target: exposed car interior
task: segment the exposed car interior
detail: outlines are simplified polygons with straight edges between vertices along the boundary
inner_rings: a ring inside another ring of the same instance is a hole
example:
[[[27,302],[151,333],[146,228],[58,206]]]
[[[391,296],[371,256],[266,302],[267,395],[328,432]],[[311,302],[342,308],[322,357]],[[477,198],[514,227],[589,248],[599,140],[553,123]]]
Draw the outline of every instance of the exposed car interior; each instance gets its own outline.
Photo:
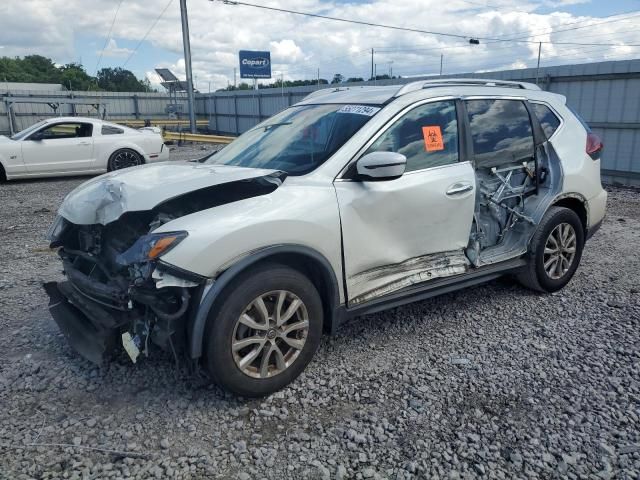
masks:
[[[473,265],[478,266],[497,262],[520,255],[526,251],[527,240],[552,200],[560,189],[560,165],[551,145],[542,135],[552,134],[553,130],[548,128],[546,133],[534,134],[533,121],[523,101],[515,100],[485,99],[465,101],[473,144],[477,182],[476,205],[470,240],[466,253]],[[538,111],[546,114],[539,106]]]

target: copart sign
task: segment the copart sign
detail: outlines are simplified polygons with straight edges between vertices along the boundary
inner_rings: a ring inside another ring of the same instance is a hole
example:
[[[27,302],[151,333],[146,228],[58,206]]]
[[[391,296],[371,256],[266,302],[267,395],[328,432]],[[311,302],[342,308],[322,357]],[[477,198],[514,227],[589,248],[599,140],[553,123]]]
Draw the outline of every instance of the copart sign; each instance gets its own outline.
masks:
[[[270,52],[266,51],[252,51],[243,50],[239,51],[240,73],[240,78],[271,78],[271,69]]]

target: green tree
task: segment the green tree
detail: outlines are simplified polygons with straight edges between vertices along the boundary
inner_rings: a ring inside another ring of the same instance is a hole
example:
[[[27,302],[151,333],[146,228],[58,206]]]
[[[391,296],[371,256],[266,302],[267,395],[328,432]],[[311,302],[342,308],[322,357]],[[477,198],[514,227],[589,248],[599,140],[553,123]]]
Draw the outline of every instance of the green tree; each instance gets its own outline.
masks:
[[[132,72],[120,67],[115,68],[102,68],[97,75],[97,83],[100,90],[119,92],[144,92],[149,90],[149,86],[139,80],[138,80]]]
[[[333,78],[331,82],[331,84],[338,84],[343,82],[344,81],[344,77],[342,74],[336,73]]]
[[[60,74],[60,82],[67,88],[80,91],[95,90],[98,88],[95,78],[88,75],[83,66],[76,63],[70,63],[59,68]]]

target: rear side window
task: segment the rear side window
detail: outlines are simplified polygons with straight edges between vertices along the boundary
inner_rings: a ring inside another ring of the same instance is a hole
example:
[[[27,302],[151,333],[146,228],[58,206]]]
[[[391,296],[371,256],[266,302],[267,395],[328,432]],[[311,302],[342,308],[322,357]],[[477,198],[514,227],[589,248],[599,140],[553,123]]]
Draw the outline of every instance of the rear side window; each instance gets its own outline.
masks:
[[[559,119],[548,106],[541,104],[536,103],[532,103],[533,110],[541,125],[545,133],[547,138],[550,138],[555,132],[561,123]]]
[[[103,125],[101,131],[102,135],[112,135],[123,134],[124,130],[120,128],[112,126],[107,125]]]
[[[406,171],[412,171],[452,164],[458,162],[458,132],[455,101],[440,101],[426,104],[416,107],[398,120],[376,140],[366,153],[385,151],[400,153],[407,157],[407,164]]]
[[[529,160],[534,157],[534,142],[531,123],[527,109],[522,101],[514,100],[470,100],[466,102],[473,145],[476,167],[487,168],[512,163],[518,163]]]

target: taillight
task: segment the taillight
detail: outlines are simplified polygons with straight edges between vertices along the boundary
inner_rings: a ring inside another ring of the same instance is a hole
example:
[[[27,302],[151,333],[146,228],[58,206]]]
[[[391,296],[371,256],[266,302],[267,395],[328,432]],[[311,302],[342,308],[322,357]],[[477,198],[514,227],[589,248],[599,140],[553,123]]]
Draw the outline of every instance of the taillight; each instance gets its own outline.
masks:
[[[587,136],[586,147],[586,153],[594,160],[598,159],[604,147],[603,143],[599,136],[593,132],[589,132]]]

